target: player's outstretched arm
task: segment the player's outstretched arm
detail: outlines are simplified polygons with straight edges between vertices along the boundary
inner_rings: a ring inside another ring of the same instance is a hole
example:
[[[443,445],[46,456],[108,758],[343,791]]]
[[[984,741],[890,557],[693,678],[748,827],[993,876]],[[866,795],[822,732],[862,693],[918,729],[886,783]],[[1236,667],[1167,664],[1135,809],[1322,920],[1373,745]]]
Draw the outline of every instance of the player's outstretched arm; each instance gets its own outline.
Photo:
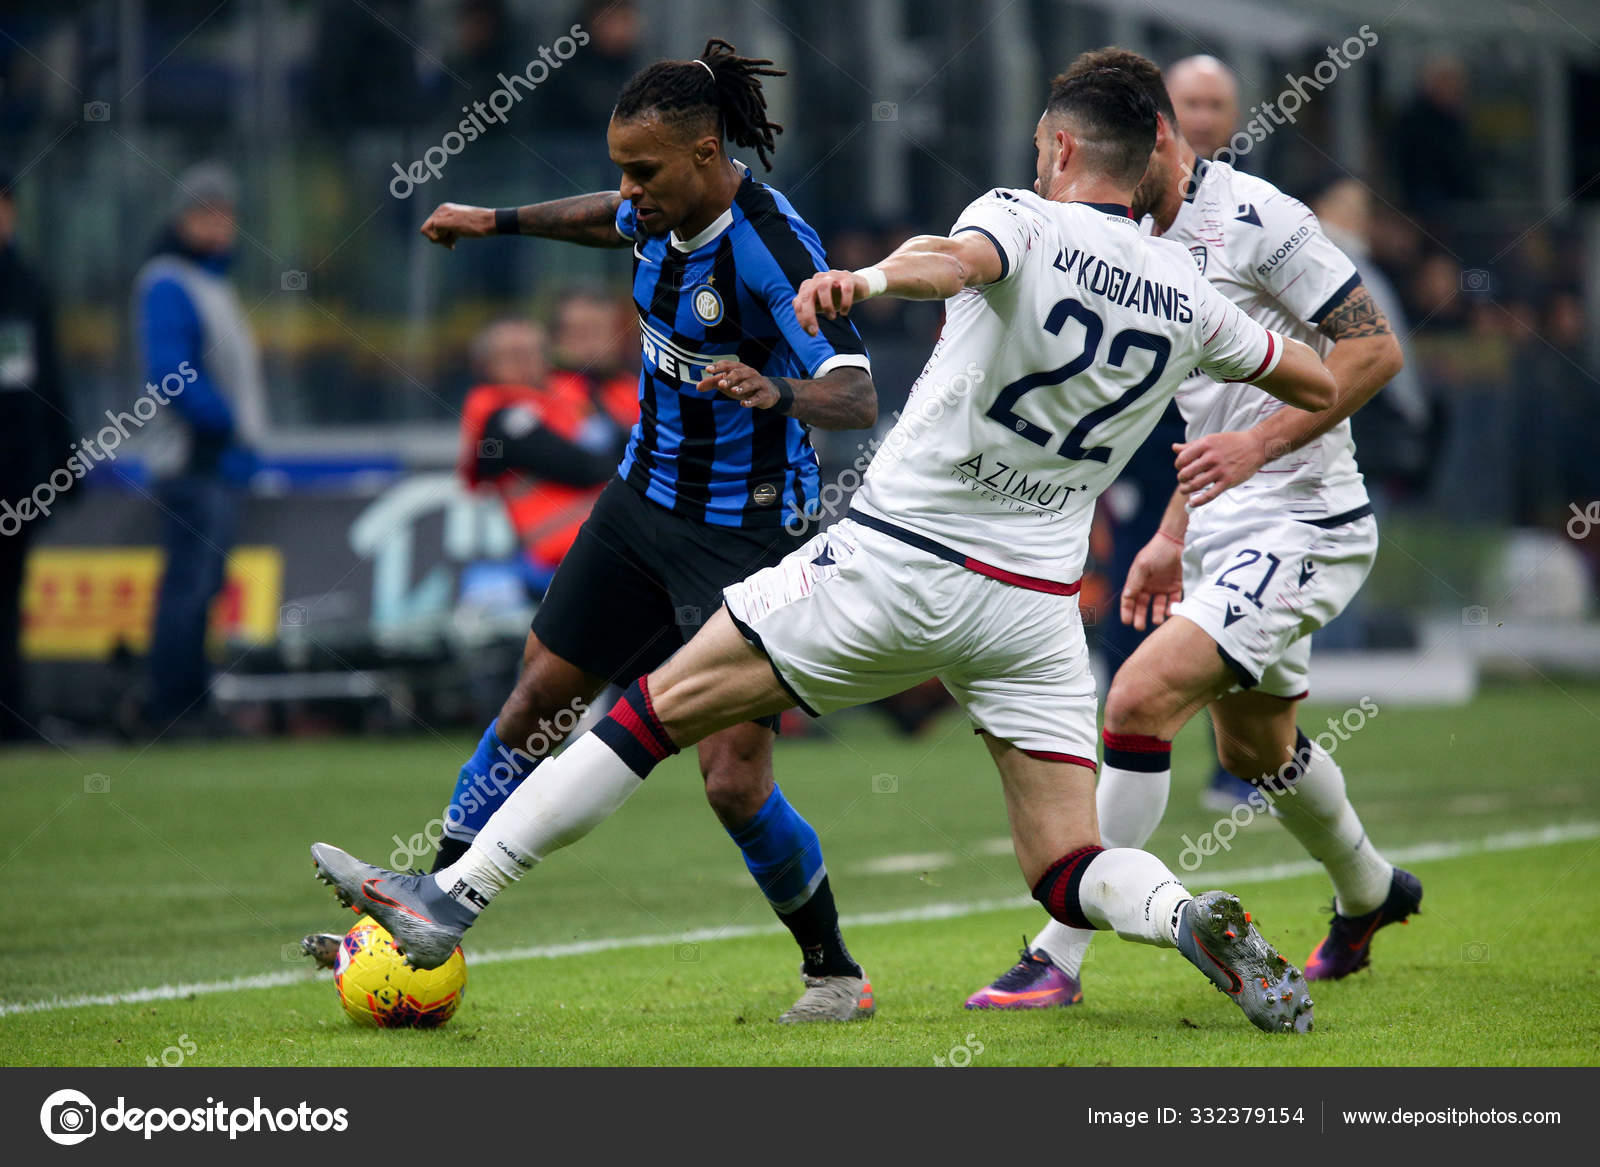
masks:
[[[752,367],[736,361],[719,361],[709,366],[703,383],[749,408],[772,409],[818,429],[839,430],[867,428],[875,424],[877,416],[877,395],[870,373],[860,366],[843,366],[832,369],[820,377],[805,380],[765,376]]]
[[[852,272],[833,270],[818,273],[801,283],[793,303],[800,324],[811,335],[818,334],[818,316],[833,319],[848,314],[854,304],[879,295],[911,300],[946,299],[967,287],[977,287],[998,281],[1005,273],[1004,263],[992,240],[979,231],[962,231],[953,237],[915,236],[875,266]]]
[[[1335,402],[1337,387],[1334,378],[1315,351],[1303,343],[1275,334],[1276,338],[1284,345],[1284,351],[1276,366],[1252,382],[1273,396],[1298,409],[1315,412],[1328,409]]]
[[[611,190],[521,206],[503,216],[505,230],[501,230],[502,218],[496,209],[452,203],[441,204],[421,226],[421,233],[431,241],[452,249],[458,239],[483,237],[498,234],[517,234],[551,239],[593,247],[618,248],[631,246],[632,241],[616,230],[616,218],[621,202],[619,193]]]
[[[1335,401],[1321,413],[1309,415],[1279,411],[1253,428],[1264,442],[1281,453],[1294,450],[1318,438],[1361,408],[1400,372],[1405,357],[1389,323],[1364,285],[1358,284],[1323,319],[1317,329],[1336,342],[1324,361],[1336,384]]]

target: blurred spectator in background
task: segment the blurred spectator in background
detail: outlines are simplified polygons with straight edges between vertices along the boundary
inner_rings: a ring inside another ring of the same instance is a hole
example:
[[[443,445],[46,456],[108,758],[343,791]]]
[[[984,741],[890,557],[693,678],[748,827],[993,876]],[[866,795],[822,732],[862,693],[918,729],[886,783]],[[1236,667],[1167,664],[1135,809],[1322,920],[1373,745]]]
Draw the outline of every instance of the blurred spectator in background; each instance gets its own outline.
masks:
[[[1418,488],[1426,476],[1429,450],[1428,437],[1432,411],[1420,375],[1407,356],[1407,364],[1381,392],[1353,415],[1351,421],[1363,472],[1381,514],[1385,509],[1386,486],[1392,483]],[[1412,331],[1400,296],[1373,257],[1371,243],[1372,212],[1370,187],[1359,179],[1341,171],[1328,171],[1305,192],[1307,201],[1330,239],[1354,261],[1371,296],[1404,346]]]
[[[320,5],[320,19],[309,69],[309,106],[321,129],[340,130],[408,127],[414,125],[420,112],[421,90],[413,0],[364,0],[360,3]]]
[[[1573,516],[1572,507],[1587,515],[1594,501],[1600,500],[1600,459],[1596,459],[1594,427],[1600,415],[1600,384],[1589,364],[1583,302],[1577,293],[1566,289],[1553,294],[1524,340],[1518,363],[1526,380],[1518,389],[1536,399],[1536,407],[1519,410],[1516,417],[1520,472],[1516,486],[1516,517],[1519,522],[1563,530]]]
[[[498,77],[503,72],[517,72],[525,68],[530,52],[520,26],[513,21],[505,0],[457,0],[454,17],[455,43],[447,58],[449,75],[446,79],[447,95],[459,98],[454,105],[445,104],[443,111],[448,121],[456,121],[457,107],[473,98],[481,100],[503,84]]]
[[[21,656],[21,592],[28,543],[43,515],[27,521],[14,509],[65,463],[70,454],[71,424],[62,384],[51,295],[19,254],[14,243],[16,214],[11,175],[0,170],[0,503],[6,506],[0,510],[0,744],[36,740],[25,698]],[[73,497],[70,491],[58,493],[52,507],[64,504]]]
[[[604,132],[618,93],[645,61],[641,46],[642,20],[636,5],[629,0],[584,0],[576,20],[589,35],[589,42],[563,70],[560,81],[560,103],[546,105],[546,118],[559,113],[561,128],[585,134]]]
[[[165,563],[149,657],[151,689],[145,717],[160,732],[181,720],[186,727],[205,728],[208,715],[209,672],[205,644],[210,603],[223,587],[226,557],[233,542],[241,491],[255,470],[254,448],[266,428],[265,386],[256,342],[227,274],[236,236],[237,185],[231,173],[215,163],[202,163],[178,177],[169,222],[134,282],[134,319],[146,385],[182,385],[144,430],[142,447],[163,513]]]
[[[491,324],[473,341],[471,355],[479,382],[468,394],[463,407],[459,469],[469,486],[491,485],[500,495],[522,547],[528,587],[535,596],[543,594],[604,484],[615,474],[629,431],[638,414],[636,380],[630,374],[579,367],[552,374],[547,358],[545,331],[529,321],[510,319]],[[615,347],[615,307],[608,301],[598,301],[608,318],[603,324],[596,318],[594,298],[578,297],[564,310],[558,337],[566,354]]]
[[[630,428],[637,417],[637,370],[628,361],[639,354],[635,323],[618,302],[600,291],[580,290],[564,294],[555,311],[554,360],[557,383],[569,383],[593,400],[601,412],[597,416],[625,417],[624,429]]]
[[[1469,126],[1464,110],[1467,79],[1466,68],[1457,58],[1441,54],[1428,59],[1420,73],[1417,94],[1399,115],[1390,138],[1392,168],[1401,188],[1403,205],[1425,218],[1436,216],[1458,201],[1476,199],[1484,193],[1476,173]]]
[[[1214,56],[1196,55],[1178,60],[1167,68],[1164,78],[1182,133],[1201,158],[1212,159],[1230,141],[1238,126],[1238,87],[1234,72]],[[1239,169],[1237,160],[1230,159]]]
[[[1464,274],[1459,264],[1449,256],[1439,252],[1425,256],[1415,269],[1410,288],[1410,298],[1418,332],[1454,333],[1466,329],[1468,303],[1462,292]]]

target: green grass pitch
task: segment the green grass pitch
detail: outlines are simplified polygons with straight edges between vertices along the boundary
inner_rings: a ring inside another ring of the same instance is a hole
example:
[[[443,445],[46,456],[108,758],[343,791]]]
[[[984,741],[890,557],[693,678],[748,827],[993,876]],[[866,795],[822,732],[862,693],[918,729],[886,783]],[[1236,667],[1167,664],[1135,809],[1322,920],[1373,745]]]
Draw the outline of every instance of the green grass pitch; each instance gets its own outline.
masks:
[[[306,845],[321,838],[386,864],[396,843],[438,812],[470,741],[437,736],[84,752],[37,751],[0,756],[0,793],[10,826],[0,865],[6,888],[6,944],[0,950],[0,1064],[144,1066],[150,1058],[194,1065],[909,1065],[1399,1065],[1594,1065],[1600,1045],[1600,790],[1595,764],[1600,688],[1564,684],[1492,688],[1466,709],[1384,708],[1337,751],[1371,834],[1425,880],[1423,914],[1378,936],[1373,969],[1315,990],[1316,1032],[1300,1039],[1258,1033],[1176,953],[1100,937],[1089,954],[1082,1006],[1028,1015],[966,1013],[962,999],[1005,967],[1042,914],[1010,903],[1027,892],[1007,849],[999,785],[981,745],[958,716],[913,743],[889,737],[870,716],[833,719],[819,736],[780,745],[778,775],[791,799],[821,832],[848,939],[876,985],[879,1015],[865,1024],[793,1029],[772,1024],[798,991],[797,959],[703,801],[692,759],[674,758],[618,816],[510,891],[471,936],[467,1001],[442,1031],[362,1031],[343,1018],[330,983],[287,952],[304,931],[346,928],[352,920],[312,878]],[[1330,891],[1285,831],[1263,818],[1185,882],[1236,889],[1269,938],[1300,962],[1323,932]],[[1216,820],[1195,799],[1208,768],[1205,729],[1191,726],[1179,740],[1170,812],[1150,846],[1170,863]],[[1308,732],[1339,710],[1307,708]]]

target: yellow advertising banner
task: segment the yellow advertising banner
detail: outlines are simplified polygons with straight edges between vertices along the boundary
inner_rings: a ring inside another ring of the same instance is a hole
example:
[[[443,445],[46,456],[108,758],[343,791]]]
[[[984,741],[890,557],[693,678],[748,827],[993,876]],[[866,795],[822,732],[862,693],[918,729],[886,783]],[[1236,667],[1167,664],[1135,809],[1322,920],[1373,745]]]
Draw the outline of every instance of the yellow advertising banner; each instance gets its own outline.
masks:
[[[137,655],[148,649],[164,558],[158,547],[39,547],[29,555],[23,593],[23,650],[26,657],[39,660],[89,660],[107,658],[120,643]],[[278,547],[241,545],[229,555],[223,589],[212,605],[207,639],[214,644],[229,640],[269,644],[277,635],[282,583],[282,557]]]

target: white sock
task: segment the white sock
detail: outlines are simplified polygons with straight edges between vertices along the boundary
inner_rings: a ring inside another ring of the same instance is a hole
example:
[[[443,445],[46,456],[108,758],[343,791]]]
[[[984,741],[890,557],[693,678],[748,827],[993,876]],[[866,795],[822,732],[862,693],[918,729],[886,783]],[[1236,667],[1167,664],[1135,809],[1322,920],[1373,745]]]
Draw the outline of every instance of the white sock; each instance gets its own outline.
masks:
[[[1115,848],[1099,853],[1086,868],[1078,892],[1083,915],[1096,925],[1114,930],[1122,939],[1164,947],[1176,947],[1174,922],[1180,909],[1192,896],[1174,874],[1153,854],[1130,848]]]
[[[1161,821],[1168,803],[1171,779],[1171,768],[1150,772],[1127,770],[1105,764],[1101,771],[1096,790],[1097,814],[1102,843],[1107,848],[1143,848]]]
[[[597,734],[589,733],[572,742],[561,755],[544,762],[533,775],[523,781],[479,832],[465,856],[433,876],[441,890],[449,892],[458,880],[464,880],[488,901],[553,852],[582,838],[617,810],[644,782]]]
[[[1388,895],[1393,869],[1369,840],[1357,814],[1346,795],[1345,777],[1334,759],[1319,746],[1302,738],[1296,753],[1310,758],[1286,794],[1263,788],[1263,793],[1272,798],[1272,812],[1311,855],[1325,866],[1335,891],[1337,912],[1347,916],[1360,916],[1378,908]]]
[[[1106,848],[1142,848],[1159,824],[1168,802],[1171,777],[1170,769],[1152,772],[1136,771],[1105,765],[1101,770],[1096,790],[1097,810],[1102,843]],[[1030,950],[1044,954],[1066,975],[1077,980],[1090,943],[1095,933],[1051,920],[1030,945]]]

